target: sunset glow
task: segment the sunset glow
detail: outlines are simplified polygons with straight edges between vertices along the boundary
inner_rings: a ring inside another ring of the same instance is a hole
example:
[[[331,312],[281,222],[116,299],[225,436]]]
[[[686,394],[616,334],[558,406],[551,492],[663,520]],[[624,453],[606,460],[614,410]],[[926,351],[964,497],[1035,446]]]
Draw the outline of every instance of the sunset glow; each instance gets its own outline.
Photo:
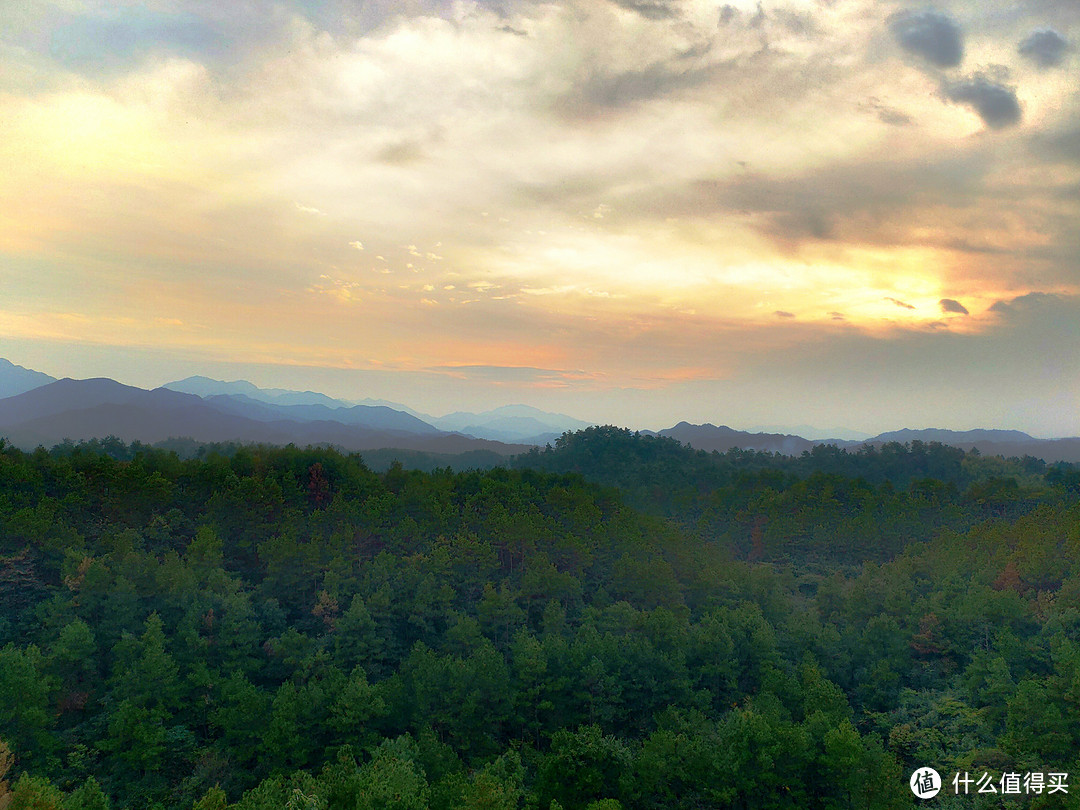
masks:
[[[962,33],[960,62],[902,28],[908,3],[856,1],[719,4],[694,0],[597,0],[371,3],[285,1],[232,4],[29,0],[0,8],[0,355],[57,376],[105,375],[147,387],[194,373],[357,398],[381,396],[435,413],[522,401],[599,421],[660,428],[680,418],[739,426],[807,422],[869,430],[908,426],[1019,428],[1046,435],[1080,434],[1080,148],[1080,85],[1076,80],[1080,12],[1073,1],[1015,3],[1006,14],[973,0],[940,2],[929,17]],[[1035,28],[1052,28],[1073,45],[1061,55],[1021,53],[1017,45]]]

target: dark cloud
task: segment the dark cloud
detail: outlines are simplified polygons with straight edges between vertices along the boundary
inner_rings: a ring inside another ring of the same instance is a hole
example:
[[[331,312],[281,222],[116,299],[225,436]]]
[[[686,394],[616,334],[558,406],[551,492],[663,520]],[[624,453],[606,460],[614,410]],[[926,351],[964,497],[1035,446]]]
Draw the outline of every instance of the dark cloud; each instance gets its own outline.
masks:
[[[990,307],[990,311],[1009,316],[1021,316],[1046,312],[1061,308],[1066,299],[1061,296],[1049,293],[1033,292],[1008,300],[999,300]]]
[[[758,28],[764,25],[767,18],[765,11],[761,2],[759,1],[756,6],[756,11],[749,21],[749,25],[754,28]]]
[[[942,299],[938,302],[943,312],[960,314],[964,315],[968,315],[969,313],[968,309],[961,303],[953,299]]]
[[[777,317],[787,319],[796,318],[795,314],[790,312],[777,310],[773,313]]]
[[[1005,85],[1000,84],[984,75],[977,74],[969,78],[947,83],[943,89],[945,97],[952,102],[970,105],[989,128],[1000,129],[1017,124],[1021,120],[1022,112],[1015,90]]]
[[[1080,163],[1080,124],[1075,121],[1067,121],[1063,126],[1031,133],[1032,156],[1039,159],[1050,157],[1054,159]]]
[[[894,126],[905,126],[912,123],[911,117],[905,113],[889,106],[883,103],[877,98],[871,98],[865,104],[861,104],[860,107],[865,110],[873,113],[882,122]]]
[[[782,27],[794,34],[806,37],[810,37],[820,33],[820,29],[816,20],[810,12],[785,9],[780,8],[774,12],[774,17]]]
[[[877,241],[881,244],[908,244],[911,237],[905,229],[895,227],[909,211],[918,211],[924,204],[964,206],[981,193],[985,176],[991,167],[991,155],[973,150],[963,155],[947,155],[937,160],[871,161],[825,167],[794,177],[775,177],[748,171],[722,180],[702,180],[666,195],[651,189],[649,196],[638,201],[637,208],[665,216],[753,215],[761,231],[782,245],[791,246],[807,240],[846,238]]]
[[[937,67],[954,67],[959,65],[963,58],[963,34],[958,24],[948,15],[931,10],[917,12],[909,11],[900,13],[892,19],[891,28],[893,35],[898,43],[904,50],[922,57]]]
[[[424,159],[424,150],[422,144],[415,140],[406,139],[389,144],[380,149],[376,156],[378,161],[392,165],[406,165]]]
[[[816,206],[812,205],[800,210],[775,213],[772,219],[772,227],[775,232],[782,233],[799,233],[818,240],[827,240],[835,238],[835,222],[831,212],[822,210]]]
[[[830,315],[832,320],[839,321],[845,321],[846,317],[843,313],[835,311],[830,311],[828,314]]]
[[[894,126],[905,126],[912,123],[911,117],[904,113],[894,109],[883,107],[877,111],[879,120],[887,124]]]
[[[1014,251],[1006,248],[982,242],[974,242],[968,239],[960,237],[944,240],[941,244],[942,247],[964,253],[987,255],[1009,255],[1014,253]]]
[[[752,15],[747,15],[731,4],[726,4],[719,9],[719,25],[724,26],[734,23],[741,23],[750,28],[761,28],[768,18],[761,2],[758,2]],[[803,15],[796,12],[790,12],[792,19],[806,17],[812,24],[812,18],[808,15]]]
[[[558,99],[554,106],[558,112],[571,118],[588,118],[600,112],[626,107],[693,88],[709,82],[716,74],[712,66],[699,67],[686,64],[689,59],[701,55],[695,51],[682,54],[669,61],[655,63],[642,69],[613,74],[597,71],[585,77],[568,93]]]
[[[660,0],[609,0],[622,8],[633,11],[648,19],[659,20],[674,18],[678,16],[677,3]]]
[[[1033,30],[1020,44],[1018,48],[1019,53],[1036,63],[1040,68],[1050,68],[1061,64],[1070,45],[1063,35],[1050,28]]]
[[[899,307],[904,308],[909,310],[913,310],[916,308],[914,306],[907,303],[898,299],[891,297],[886,297],[884,300],[888,301]]]

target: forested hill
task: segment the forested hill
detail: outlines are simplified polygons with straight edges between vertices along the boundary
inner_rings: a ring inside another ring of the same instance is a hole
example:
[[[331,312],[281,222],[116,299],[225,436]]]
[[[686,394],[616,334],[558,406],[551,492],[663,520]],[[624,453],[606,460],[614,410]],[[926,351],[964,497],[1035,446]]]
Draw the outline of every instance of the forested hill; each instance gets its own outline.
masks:
[[[982,457],[978,451],[966,451],[940,442],[890,442],[880,446],[867,444],[851,450],[823,443],[795,457],[767,452],[735,449],[725,452],[698,451],[672,438],[611,426],[600,426],[563,434],[552,447],[536,448],[515,458],[515,466],[559,472],[576,472],[592,480],[633,491],[651,488],[676,489],[686,486],[705,488],[725,485],[747,475],[767,470],[795,478],[818,474],[833,474],[903,489],[920,480],[933,479],[961,488],[995,477],[1011,476],[1019,478],[1041,474],[1048,468],[1045,462],[1033,457],[1007,460],[996,457]]]
[[[580,474],[588,480],[618,488],[628,504],[649,513],[664,515],[709,541],[721,543],[733,553],[758,559],[798,561],[827,558],[834,563],[890,559],[915,540],[926,540],[942,529],[964,530],[989,517],[1018,516],[1035,508],[1047,495],[1048,483],[1077,480],[1072,465],[1049,466],[1035,458],[1005,460],[937,443],[889,443],[879,448],[868,445],[853,451],[822,444],[796,458],[764,452],[732,450],[725,453],[696,451],[672,439],[605,425],[563,435],[555,446],[517,456],[513,463],[522,468]]]
[[[686,448],[602,429],[568,436],[536,464],[575,463],[601,481],[625,480],[629,493],[573,474],[532,469],[373,473],[358,456],[317,449],[246,448],[184,460],[167,451],[86,443],[27,453],[0,445],[0,806],[46,810],[245,810],[389,808],[888,808],[914,805],[907,779],[915,766],[986,774],[1080,772],[1080,723],[1075,694],[1080,675],[1080,501],[1072,469],[1025,470],[961,454],[953,478],[874,478],[869,460],[861,477],[753,454],[694,455],[688,468],[674,461]],[[864,524],[876,511],[902,516],[896,549],[861,562],[887,518]],[[643,459],[596,474],[618,442]],[[1031,807],[1068,806],[1046,793],[1027,797]]]

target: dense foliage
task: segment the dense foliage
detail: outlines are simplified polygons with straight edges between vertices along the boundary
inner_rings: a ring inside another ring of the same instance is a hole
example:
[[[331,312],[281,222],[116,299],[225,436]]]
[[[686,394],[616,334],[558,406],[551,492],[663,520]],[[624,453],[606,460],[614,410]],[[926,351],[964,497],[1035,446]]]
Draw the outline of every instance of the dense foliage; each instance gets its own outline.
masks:
[[[668,441],[600,427],[563,437],[556,447],[522,457],[514,469],[371,472],[359,456],[318,449],[236,447],[183,459],[171,451],[105,441],[26,453],[0,447],[0,807],[23,808],[488,808],[907,807],[914,802],[906,777],[919,765],[945,772],[1080,771],[1080,500],[1077,471],[1028,459],[1009,462],[920,443],[849,453],[827,448],[794,460],[753,453],[702,454]],[[1029,806],[1065,807],[1080,791],[1080,779],[1068,796],[1035,795]],[[997,806],[989,796],[969,796],[963,807]]]

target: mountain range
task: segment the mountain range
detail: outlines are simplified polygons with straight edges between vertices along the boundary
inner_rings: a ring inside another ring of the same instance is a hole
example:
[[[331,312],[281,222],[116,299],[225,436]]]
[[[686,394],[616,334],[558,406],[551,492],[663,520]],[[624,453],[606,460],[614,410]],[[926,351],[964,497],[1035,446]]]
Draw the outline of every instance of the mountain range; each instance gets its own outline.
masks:
[[[442,430],[459,432],[477,437],[500,441],[524,441],[540,445],[552,443],[567,430],[578,430],[588,427],[593,424],[560,414],[553,414],[525,405],[508,405],[480,413],[457,412],[441,417],[424,417],[433,425]]]
[[[402,404],[379,399],[348,400],[331,398],[321,393],[309,391],[300,392],[281,389],[261,389],[246,381],[222,382],[199,376],[164,384],[164,388],[198,395],[222,409],[237,414],[266,419],[272,414],[277,418],[301,420],[326,419],[352,424],[422,433],[447,432],[505,443],[544,444],[552,442],[565,431],[584,428],[592,424],[565,415],[546,412],[526,405],[509,405],[480,413],[458,412],[441,417],[435,417],[412,409]]]
[[[56,380],[57,379],[41,372],[27,369],[21,366],[16,365],[5,359],[0,358],[0,398],[5,398],[26,392]]]
[[[1038,439],[1020,431],[979,429],[967,431],[956,431],[940,429],[905,429],[883,433],[864,440],[824,439],[811,440],[790,434],[750,433],[711,424],[696,425],[681,422],[674,427],[659,431],[659,435],[670,437],[699,450],[724,452],[736,448],[777,453],[784,455],[799,455],[818,445],[833,445],[850,450],[865,445],[879,447],[890,442],[904,444],[916,441],[927,443],[936,442],[956,447],[966,451],[977,450],[984,455],[1010,457],[1032,456],[1050,463],[1062,461],[1080,464],[1080,438]]]
[[[350,451],[392,447],[436,453],[461,453],[476,450],[489,450],[504,456],[524,451],[529,445],[494,442],[439,430],[415,417],[381,406],[356,406],[334,409],[321,405],[269,405],[238,395],[214,395],[205,398],[163,387],[148,391],[103,378],[80,380],[67,378],[0,400],[0,433],[19,446],[53,445],[67,439],[116,436],[126,441],[158,442],[177,437],[189,437],[202,442],[238,441],[277,444],[331,444]]]
[[[199,442],[253,442],[273,444],[331,444],[352,452],[388,449],[439,454],[484,453],[493,457],[518,454],[532,446],[553,443],[563,432],[587,428],[591,423],[524,405],[508,405],[480,413],[458,412],[437,418],[386,400],[340,400],[318,392],[260,388],[247,381],[222,382],[196,375],[149,391],[107,379],[59,379],[0,359],[0,435],[19,447],[50,446],[68,439],[76,440],[116,436],[126,441],[159,442],[183,437]],[[893,442],[939,442],[989,455],[1030,456],[1053,461],[1080,462],[1080,438],[1041,440],[1016,430],[898,430],[865,439],[809,439],[793,434],[740,431],[723,425],[683,423],[655,432],[700,450],[724,452],[736,448],[796,456],[824,443],[849,448]]]

